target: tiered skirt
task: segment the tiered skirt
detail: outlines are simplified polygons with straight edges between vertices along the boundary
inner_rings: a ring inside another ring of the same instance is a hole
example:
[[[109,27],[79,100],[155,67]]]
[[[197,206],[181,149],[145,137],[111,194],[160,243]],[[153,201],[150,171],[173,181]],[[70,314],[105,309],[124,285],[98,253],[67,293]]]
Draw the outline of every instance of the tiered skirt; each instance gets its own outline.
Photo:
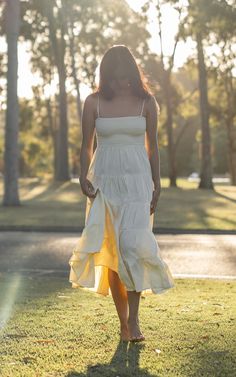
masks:
[[[72,284],[72,288],[82,287],[103,295],[112,295],[109,285],[108,272],[109,268],[117,273],[127,290],[141,292],[145,294],[153,293],[158,294],[174,287],[173,277],[168,266],[161,256],[159,246],[152,230],[154,214],[150,215],[150,205],[153,187],[150,164],[147,158],[146,149],[142,146],[136,146],[132,148],[119,148],[112,146],[110,147],[101,147],[96,150],[90,165],[87,177],[92,183],[97,192],[95,198],[87,198],[84,229],[76,244],[69,261],[70,269],[69,280]]]

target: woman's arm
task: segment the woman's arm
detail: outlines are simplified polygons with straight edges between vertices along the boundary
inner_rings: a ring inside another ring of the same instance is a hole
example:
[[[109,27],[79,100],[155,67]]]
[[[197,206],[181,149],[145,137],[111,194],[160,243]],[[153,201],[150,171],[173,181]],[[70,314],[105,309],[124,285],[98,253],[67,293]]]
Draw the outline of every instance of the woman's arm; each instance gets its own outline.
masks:
[[[94,98],[91,94],[86,97],[84,104],[82,115],[82,141],[80,155],[80,165],[81,169],[80,176],[80,182],[83,182],[86,178],[93,153],[93,147],[95,131],[95,126],[94,103]]]
[[[146,148],[151,167],[152,173],[152,177],[154,185],[154,190],[160,190],[161,185],[160,182],[160,159],[158,146],[158,142],[157,129],[158,119],[159,107],[154,96],[153,95],[147,103],[146,112]]]

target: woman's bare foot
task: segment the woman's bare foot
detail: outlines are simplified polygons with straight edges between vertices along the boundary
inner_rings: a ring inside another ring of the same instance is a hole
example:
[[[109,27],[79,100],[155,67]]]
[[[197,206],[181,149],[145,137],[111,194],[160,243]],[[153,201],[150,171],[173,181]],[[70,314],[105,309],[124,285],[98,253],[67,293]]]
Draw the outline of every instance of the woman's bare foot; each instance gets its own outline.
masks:
[[[125,341],[129,341],[130,339],[129,331],[128,326],[127,324],[123,324],[125,325],[120,325],[120,335],[122,340]]]
[[[145,340],[145,338],[143,334],[141,332],[139,326],[139,320],[137,319],[128,319],[127,323],[128,325],[129,333],[131,342],[132,341],[140,341]]]

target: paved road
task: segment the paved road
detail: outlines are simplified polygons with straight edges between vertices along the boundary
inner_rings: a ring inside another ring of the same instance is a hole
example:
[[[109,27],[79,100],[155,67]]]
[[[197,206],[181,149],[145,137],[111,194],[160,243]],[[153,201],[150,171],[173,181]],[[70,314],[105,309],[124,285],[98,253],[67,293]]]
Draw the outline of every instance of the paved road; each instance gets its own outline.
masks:
[[[163,259],[167,262],[174,277],[225,278],[236,280],[236,235],[213,235],[205,234],[201,235],[181,234],[172,235],[160,234],[156,236],[161,252]],[[68,261],[75,245],[80,234],[68,233],[19,232],[0,232],[0,272],[21,271],[27,273],[52,273],[68,275],[69,269]]]

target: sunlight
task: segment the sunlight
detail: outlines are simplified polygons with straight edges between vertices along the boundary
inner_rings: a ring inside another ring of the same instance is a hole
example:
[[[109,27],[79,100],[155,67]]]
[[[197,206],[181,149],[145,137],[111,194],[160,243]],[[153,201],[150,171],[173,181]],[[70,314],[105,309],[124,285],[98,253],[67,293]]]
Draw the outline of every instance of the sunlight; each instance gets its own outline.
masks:
[[[3,299],[3,301],[2,305],[0,309],[0,331],[4,329],[7,323],[10,318],[14,308],[15,300],[19,291],[19,289],[21,285],[21,275],[17,273],[13,275],[12,279],[5,293],[5,303]]]
[[[166,3],[162,8],[162,20],[163,50],[165,56],[170,56],[173,51],[175,37],[178,30],[178,12],[174,8],[174,7]],[[154,5],[152,5],[149,10],[148,14],[149,22],[147,28],[152,37],[151,38],[148,43],[150,50],[158,54],[159,55],[161,51],[160,46],[159,32],[157,20],[157,13]],[[182,41],[179,41],[175,56],[174,66],[174,70],[176,70],[184,64],[189,56],[192,55],[196,45],[194,41],[189,38],[186,42]],[[144,0],[126,0],[130,7],[136,11],[139,12],[142,6],[146,1]],[[182,4],[186,6],[186,0],[182,0]]]
[[[33,98],[32,86],[40,84],[42,80],[38,72],[31,72],[30,65],[30,46],[28,42],[19,43],[18,52],[18,56],[19,66],[18,70],[19,74],[18,87],[18,91],[19,97]],[[164,43],[163,44],[164,55],[168,56],[172,53],[174,44],[174,38],[176,34],[178,25],[178,12],[170,5],[166,4],[163,8],[163,21],[162,30]],[[160,55],[160,43],[157,24],[155,7],[153,5],[148,12],[149,21],[147,28],[151,35],[152,36],[148,42],[150,50]],[[193,53],[196,43],[189,39],[187,42],[180,41],[177,49],[174,64],[174,70],[176,70],[183,65],[189,56]],[[50,85],[45,85],[44,92],[45,97],[53,94],[57,92],[58,80],[54,79]],[[145,2],[145,0],[126,0],[127,4],[135,11],[140,12],[142,6]],[[86,85],[81,84],[81,98],[83,101],[91,91]],[[0,52],[6,52],[6,43],[4,38],[1,38],[0,43]],[[71,85],[68,81],[67,86],[69,91],[76,95],[75,91],[71,87]],[[96,71],[96,84],[98,80],[98,71]],[[5,79],[2,79],[2,84],[5,83]]]

